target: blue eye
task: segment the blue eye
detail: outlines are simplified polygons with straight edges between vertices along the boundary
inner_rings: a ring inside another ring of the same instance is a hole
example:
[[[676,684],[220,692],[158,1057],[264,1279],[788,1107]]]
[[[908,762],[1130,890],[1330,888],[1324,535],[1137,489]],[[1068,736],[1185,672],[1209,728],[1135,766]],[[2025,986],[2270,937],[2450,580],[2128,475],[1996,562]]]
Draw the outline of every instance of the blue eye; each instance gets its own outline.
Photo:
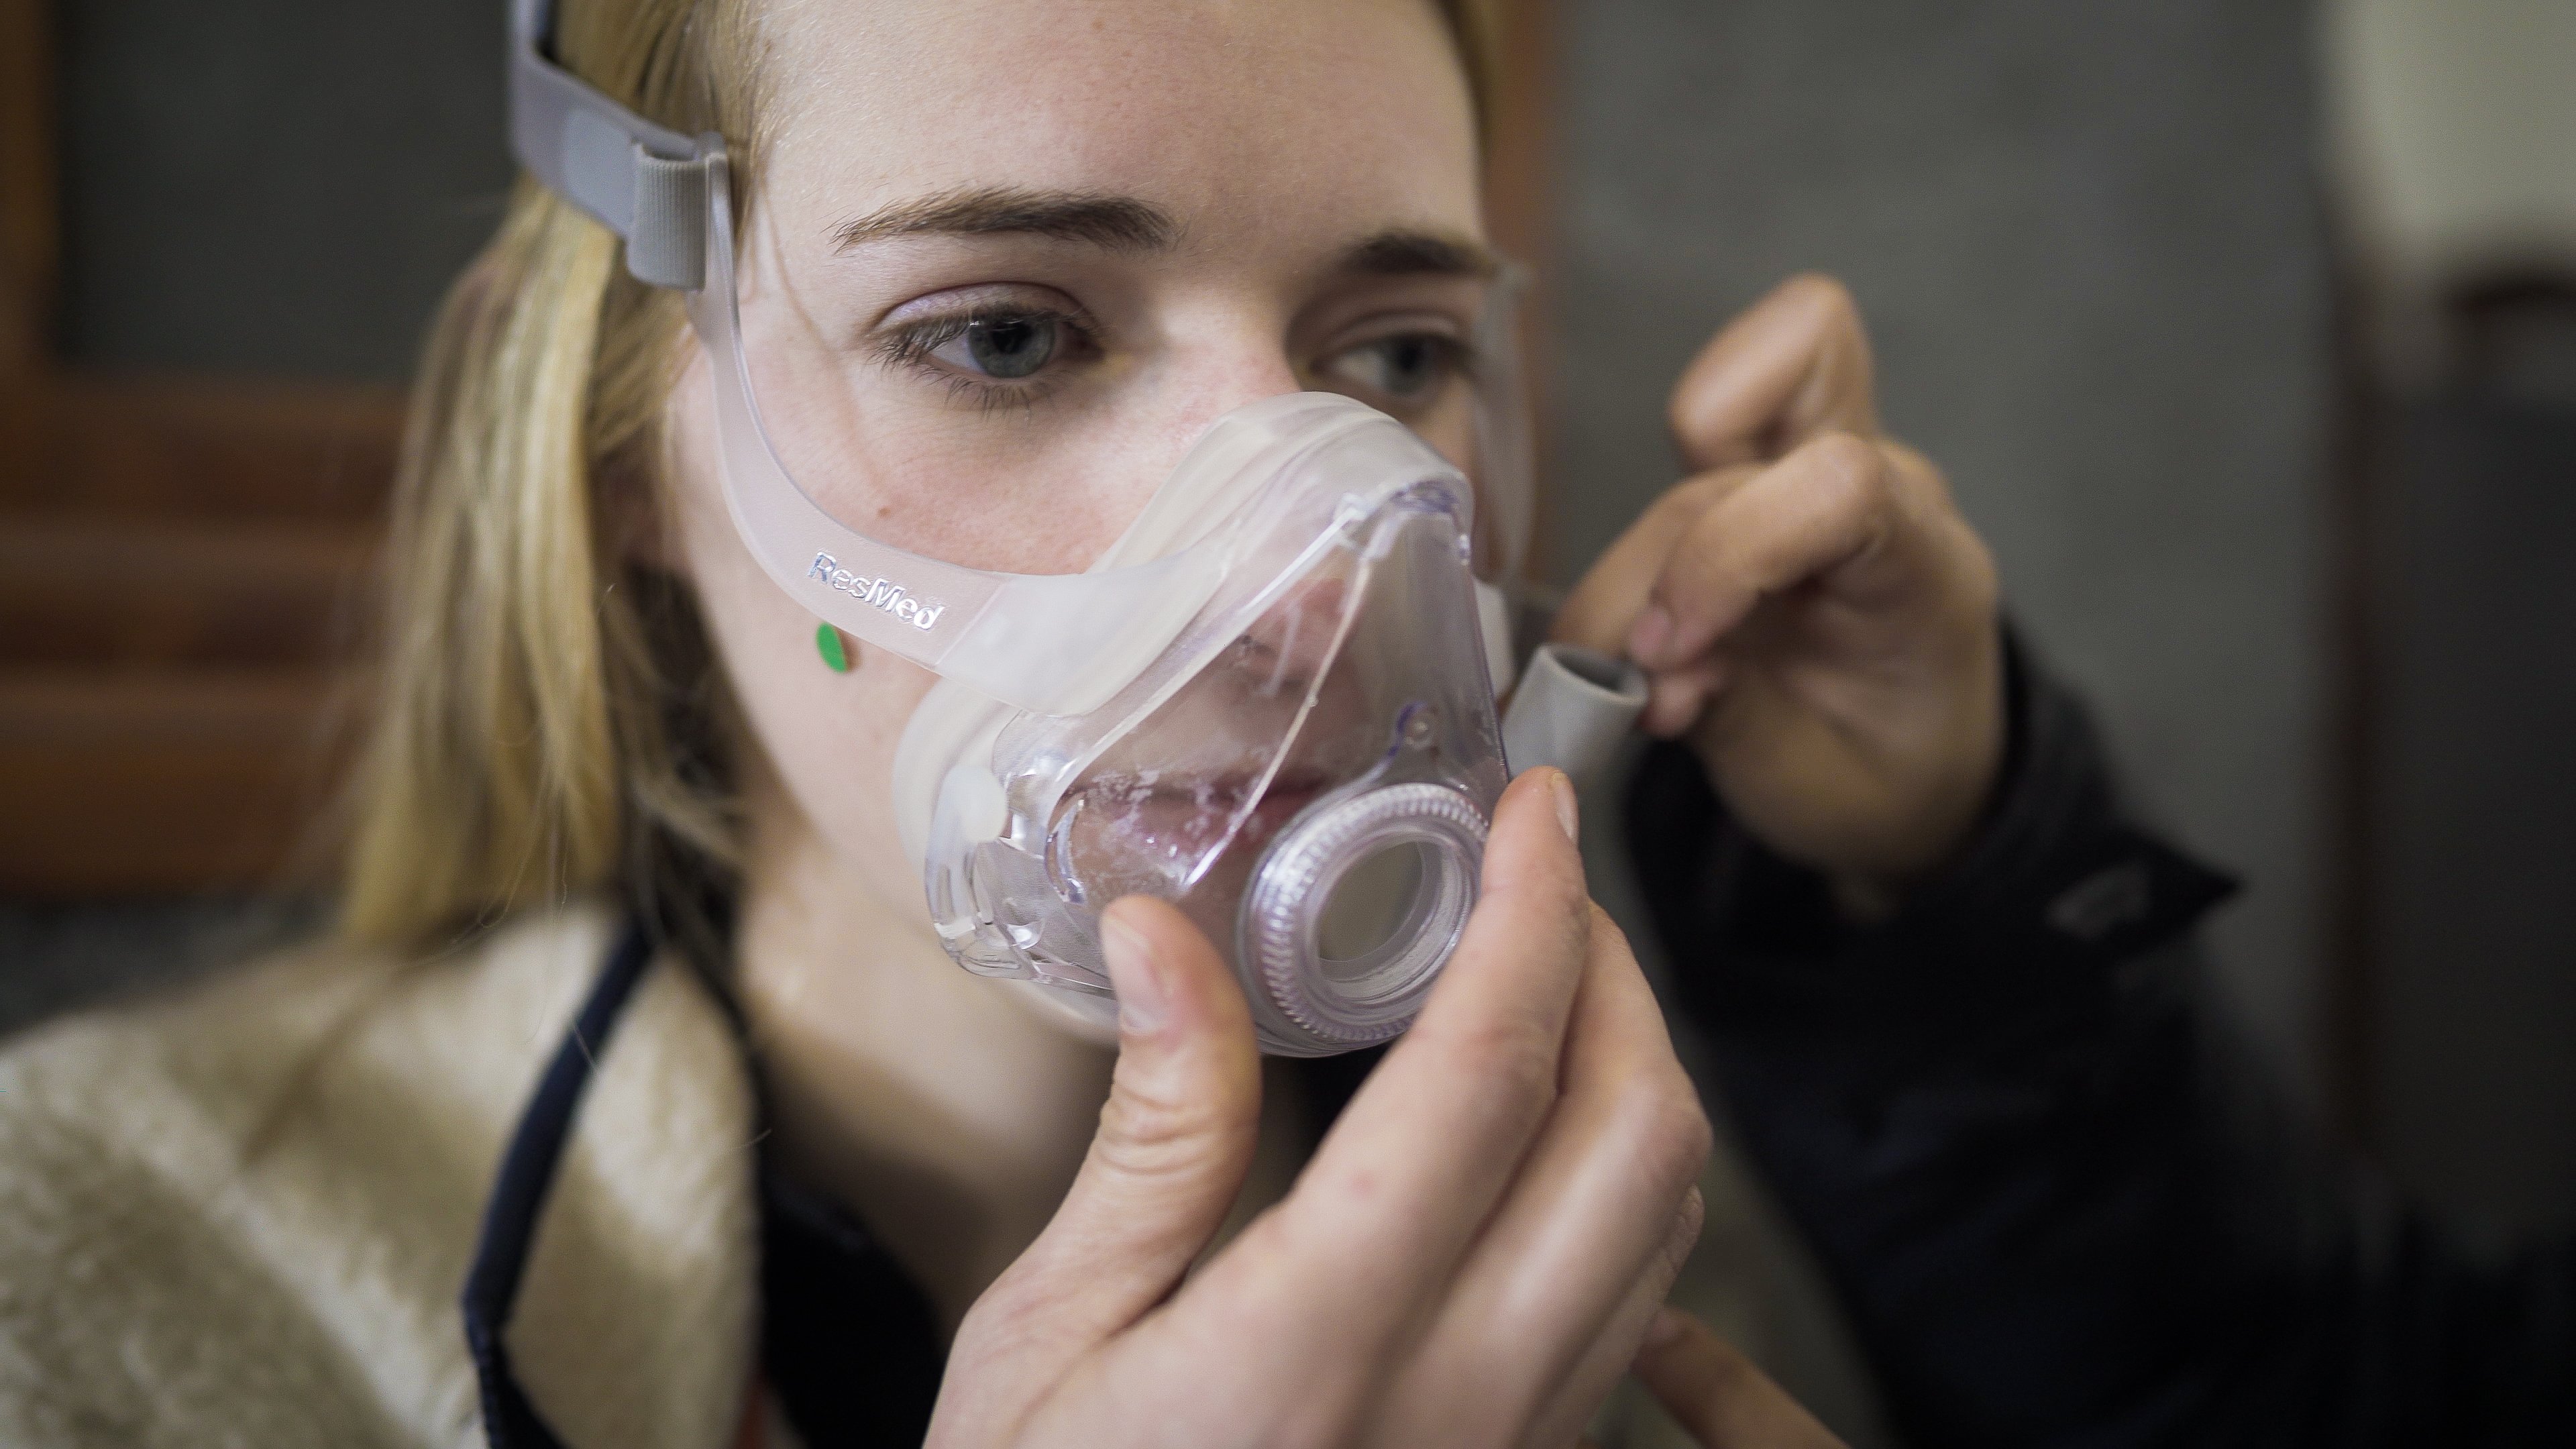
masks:
[[[1013,293],[1039,292],[1025,302],[1016,295],[990,299],[958,297],[946,312],[892,322],[870,342],[880,361],[944,390],[949,400],[973,403],[988,409],[1030,407],[1062,386],[1078,383],[1102,356],[1100,324],[1073,298],[1032,287],[1018,287]]]
[[[1370,393],[1405,403],[1425,402],[1462,369],[1462,349],[1457,340],[1429,333],[1408,333],[1386,337],[1348,349],[1326,361],[1321,370],[1329,377]]]
[[[1059,319],[1029,314],[1007,314],[967,319],[959,333],[929,351],[929,355],[961,370],[1001,380],[1014,380],[1032,376],[1054,357],[1061,343],[1063,325]]]

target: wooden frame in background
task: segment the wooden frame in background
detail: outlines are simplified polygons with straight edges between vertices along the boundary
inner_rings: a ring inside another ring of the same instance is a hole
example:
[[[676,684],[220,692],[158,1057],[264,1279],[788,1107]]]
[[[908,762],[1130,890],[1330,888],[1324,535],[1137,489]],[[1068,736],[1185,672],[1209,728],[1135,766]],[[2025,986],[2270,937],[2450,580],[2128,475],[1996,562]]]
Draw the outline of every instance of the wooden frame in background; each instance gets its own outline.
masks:
[[[303,883],[295,867],[329,771],[325,724],[346,667],[347,612],[374,546],[401,422],[400,394],[390,389],[326,383],[101,374],[64,366],[57,344],[61,224],[53,15],[49,0],[0,0],[0,895],[47,900],[251,890]]]

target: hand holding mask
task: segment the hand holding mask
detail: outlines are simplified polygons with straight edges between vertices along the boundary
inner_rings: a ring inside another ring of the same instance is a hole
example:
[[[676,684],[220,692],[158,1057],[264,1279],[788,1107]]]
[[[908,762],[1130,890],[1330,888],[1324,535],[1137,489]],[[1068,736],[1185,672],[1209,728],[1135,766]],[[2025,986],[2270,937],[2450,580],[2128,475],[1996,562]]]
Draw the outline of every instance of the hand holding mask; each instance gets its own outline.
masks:
[[[1586,898],[1566,777],[1534,769],[1498,801],[1481,902],[1412,1032],[1396,1044],[1332,1128],[1286,1198],[1213,1253],[1207,1247],[1240,1190],[1258,1131],[1261,1076],[1244,1003],[1210,944],[1170,905],[1130,898],[1108,914],[1108,959],[1124,1007],[1116,1086],[1078,1180],[1043,1235],[975,1305],[958,1331],[929,1443],[942,1449],[1323,1443],[1369,1446],[1570,1444],[1628,1366],[1700,1227],[1697,1178],[1711,1141],[1694,1089],[1673,1056],[1658,1007],[1620,933]]]

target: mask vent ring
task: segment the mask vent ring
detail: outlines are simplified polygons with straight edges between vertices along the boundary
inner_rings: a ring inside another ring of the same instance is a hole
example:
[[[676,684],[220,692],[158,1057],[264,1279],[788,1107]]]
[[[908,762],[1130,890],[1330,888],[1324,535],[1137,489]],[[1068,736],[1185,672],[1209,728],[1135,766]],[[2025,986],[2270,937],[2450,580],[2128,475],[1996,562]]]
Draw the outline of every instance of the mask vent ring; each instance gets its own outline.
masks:
[[[1437,973],[1455,947],[1476,898],[1479,866],[1488,828],[1487,818],[1469,796],[1446,784],[1412,782],[1371,788],[1319,804],[1272,843],[1257,870],[1239,916],[1240,962],[1266,1032],[1308,1052],[1340,1052],[1389,1040],[1409,1026]],[[1408,844],[1419,866],[1399,925],[1353,959],[1328,959],[1324,951],[1326,918],[1337,891],[1356,868]]]

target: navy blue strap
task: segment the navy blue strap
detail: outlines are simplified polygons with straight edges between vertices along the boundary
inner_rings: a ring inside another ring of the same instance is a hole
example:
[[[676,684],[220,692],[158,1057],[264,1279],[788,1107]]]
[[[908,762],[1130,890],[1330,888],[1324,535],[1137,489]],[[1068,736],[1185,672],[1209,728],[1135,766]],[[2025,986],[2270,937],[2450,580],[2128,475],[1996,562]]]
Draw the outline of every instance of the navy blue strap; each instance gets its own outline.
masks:
[[[558,1170],[581,1097],[620,1014],[651,957],[651,940],[640,921],[624,925],[571,1029],[557,1049],[511,1139],[487,1207],[461,1300],[466,1334],[479,1382],[488,1443],[495,1449],[563,1449],[562,1442],[537,1412],[512,1371],[505,1333],[522,1282],[539,1215]]]

